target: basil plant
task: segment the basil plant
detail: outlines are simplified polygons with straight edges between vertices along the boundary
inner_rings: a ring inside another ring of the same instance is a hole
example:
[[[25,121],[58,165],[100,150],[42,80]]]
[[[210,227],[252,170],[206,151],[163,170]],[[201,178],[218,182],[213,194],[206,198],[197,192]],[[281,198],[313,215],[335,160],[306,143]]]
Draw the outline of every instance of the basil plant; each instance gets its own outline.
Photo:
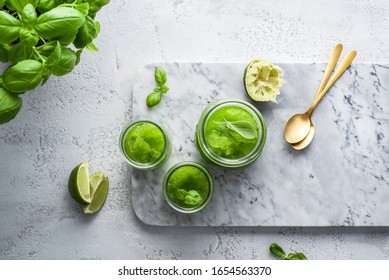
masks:
[[[7,63],[8,68],[0,75],[0,124],[6,123],[13,119],[21,109],[22,103],[20,95],[35,88],[40,84],[44,84],[51,75],[60,76],[68,74],[79,63],[81,54],[84,48],[91,51],[96,51],[97,47],[92,43],[100,31],[100,24],[95,19],[96,13],[111,0],[0,0],[0,62]]]

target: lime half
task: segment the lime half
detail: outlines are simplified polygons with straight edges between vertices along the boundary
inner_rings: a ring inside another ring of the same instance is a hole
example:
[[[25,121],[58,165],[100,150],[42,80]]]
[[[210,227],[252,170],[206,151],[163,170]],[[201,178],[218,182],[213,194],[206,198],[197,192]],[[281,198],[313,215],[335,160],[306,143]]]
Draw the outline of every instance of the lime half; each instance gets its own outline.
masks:
[[[247,94],[255,101],[260,101],[264,102],[269,101],[276,102],[276,98],[280,93],[280,89],[282,85],[282,72],[281,68],[266,60],[260,59],[253,59],[245,69],[244,74],[244,83]]]
[[[87,162],[83,162],[74,168],[70,175],[68,185],[70,194],[77,202],[82,203],[90,203],[91,201],[90,188],[89,177],[89,173],[88,169],[89,165]]]
[[[90,180],[91,182],[91,191],[93,187],[94,189],[92,198],[89,204],[81,204],[81,208],[82,208],[84,213],[87,214],[92,214],[98,211],[103,205],[106,199],[108,193],[109,187],[109,181],[107,175],[101,172],[92,175]]]

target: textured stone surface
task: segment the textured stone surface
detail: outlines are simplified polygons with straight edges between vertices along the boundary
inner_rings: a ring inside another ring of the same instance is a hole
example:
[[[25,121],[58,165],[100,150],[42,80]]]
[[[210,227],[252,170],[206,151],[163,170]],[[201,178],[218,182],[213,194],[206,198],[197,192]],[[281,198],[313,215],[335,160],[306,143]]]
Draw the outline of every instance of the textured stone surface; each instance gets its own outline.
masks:
[[[338,1],[331,5],[325,0],[311,2],[281,1],[179,1],[134,1],[114,0],[97,16],[102,24],[102,31],[96,43],[100,49],[100,53],[84,54],[81,63],[73,73],[61,78],[53,78],[43,87],[25,94],[22,111],[14,121],[0,128],[0,194],[0,259],[7,259],[188,259],[232,259],[271,258],[267,249],[271,242],[277,242],[286,249],[303,250],[311,259],[389,259],[389,228],[227,228],[177,228],[144,226],[135,216],[130,203],[130,169],[120,157],[116,142],[121,128],[131,117],[131,90],[137,69],[149,61],[248,61],[254,57],[264,57],[277,62],[326,62],[330,51],[338,41],[343,41],[346,50],[354,48],[359,51],[356,61],[389,63],[389,26],[388,21],[389,5],[386,0],[362,1]],[[93,171],[103,170],[110,175],[111,187],[107,203],[97,216],[85,217],[68,194],[66,187],[69,173],[77,163],[89,160]]]

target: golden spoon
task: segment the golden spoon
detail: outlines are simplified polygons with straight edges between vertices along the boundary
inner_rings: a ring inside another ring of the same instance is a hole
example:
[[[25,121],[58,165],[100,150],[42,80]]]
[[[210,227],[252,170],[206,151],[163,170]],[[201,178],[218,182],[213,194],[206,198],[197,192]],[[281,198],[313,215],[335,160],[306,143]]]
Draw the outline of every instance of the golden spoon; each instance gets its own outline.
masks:
[[[284,134],[285,140],[289,143],[293,144],[297,143],[301,141],[308,135],[310,128],[310,124],[311,122],[310,117],[313,111],[317,105],[323,97],[332,86],[345,71],[349,66],[352,62],[356,55],[356,51],[354,50],[347,54],[347,55],[343,60],[328,83],[323,90],[319,95],[313,102],[311,106],[305,113],[301,114],[297,114],[291,117],[288,121],[285,127]]]
[[[343,48],[343,45],[339,43],[334,49],[332,52],[324,74],[320,85],[315,97],[315,101],[324,88],[339,59],[341,53]],[[310,121],[310,126],[309,131],[305,138],[301,141],[292,145],[293,149],[299,150],[303,149],[309,145],[313,139],[315,131],[312,121],[311,119]]]

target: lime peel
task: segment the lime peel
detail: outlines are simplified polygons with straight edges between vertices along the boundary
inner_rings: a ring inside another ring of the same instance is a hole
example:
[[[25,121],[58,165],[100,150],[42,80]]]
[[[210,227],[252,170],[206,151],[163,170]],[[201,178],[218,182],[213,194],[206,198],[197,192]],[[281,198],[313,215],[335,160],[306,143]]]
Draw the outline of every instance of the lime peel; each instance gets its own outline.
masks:
[[[70,194],[77,202],[82,203],[90,203],[91,199],[90,193],[89,174],[89,173],[88,169],[89,165],[87,162],[83,162],[74,168],[70,175],[68,185]]]
[[[271,101],[277,103],[276,98],[280,93],[280,89],[283,83],[282,77],[283,73],[282,69],[278,66],[274,64],[269,61],[262,59],[253,59],[248,65],[245,69],[244,74],[244,85],[247,93],[253,100],[262,102]]]

